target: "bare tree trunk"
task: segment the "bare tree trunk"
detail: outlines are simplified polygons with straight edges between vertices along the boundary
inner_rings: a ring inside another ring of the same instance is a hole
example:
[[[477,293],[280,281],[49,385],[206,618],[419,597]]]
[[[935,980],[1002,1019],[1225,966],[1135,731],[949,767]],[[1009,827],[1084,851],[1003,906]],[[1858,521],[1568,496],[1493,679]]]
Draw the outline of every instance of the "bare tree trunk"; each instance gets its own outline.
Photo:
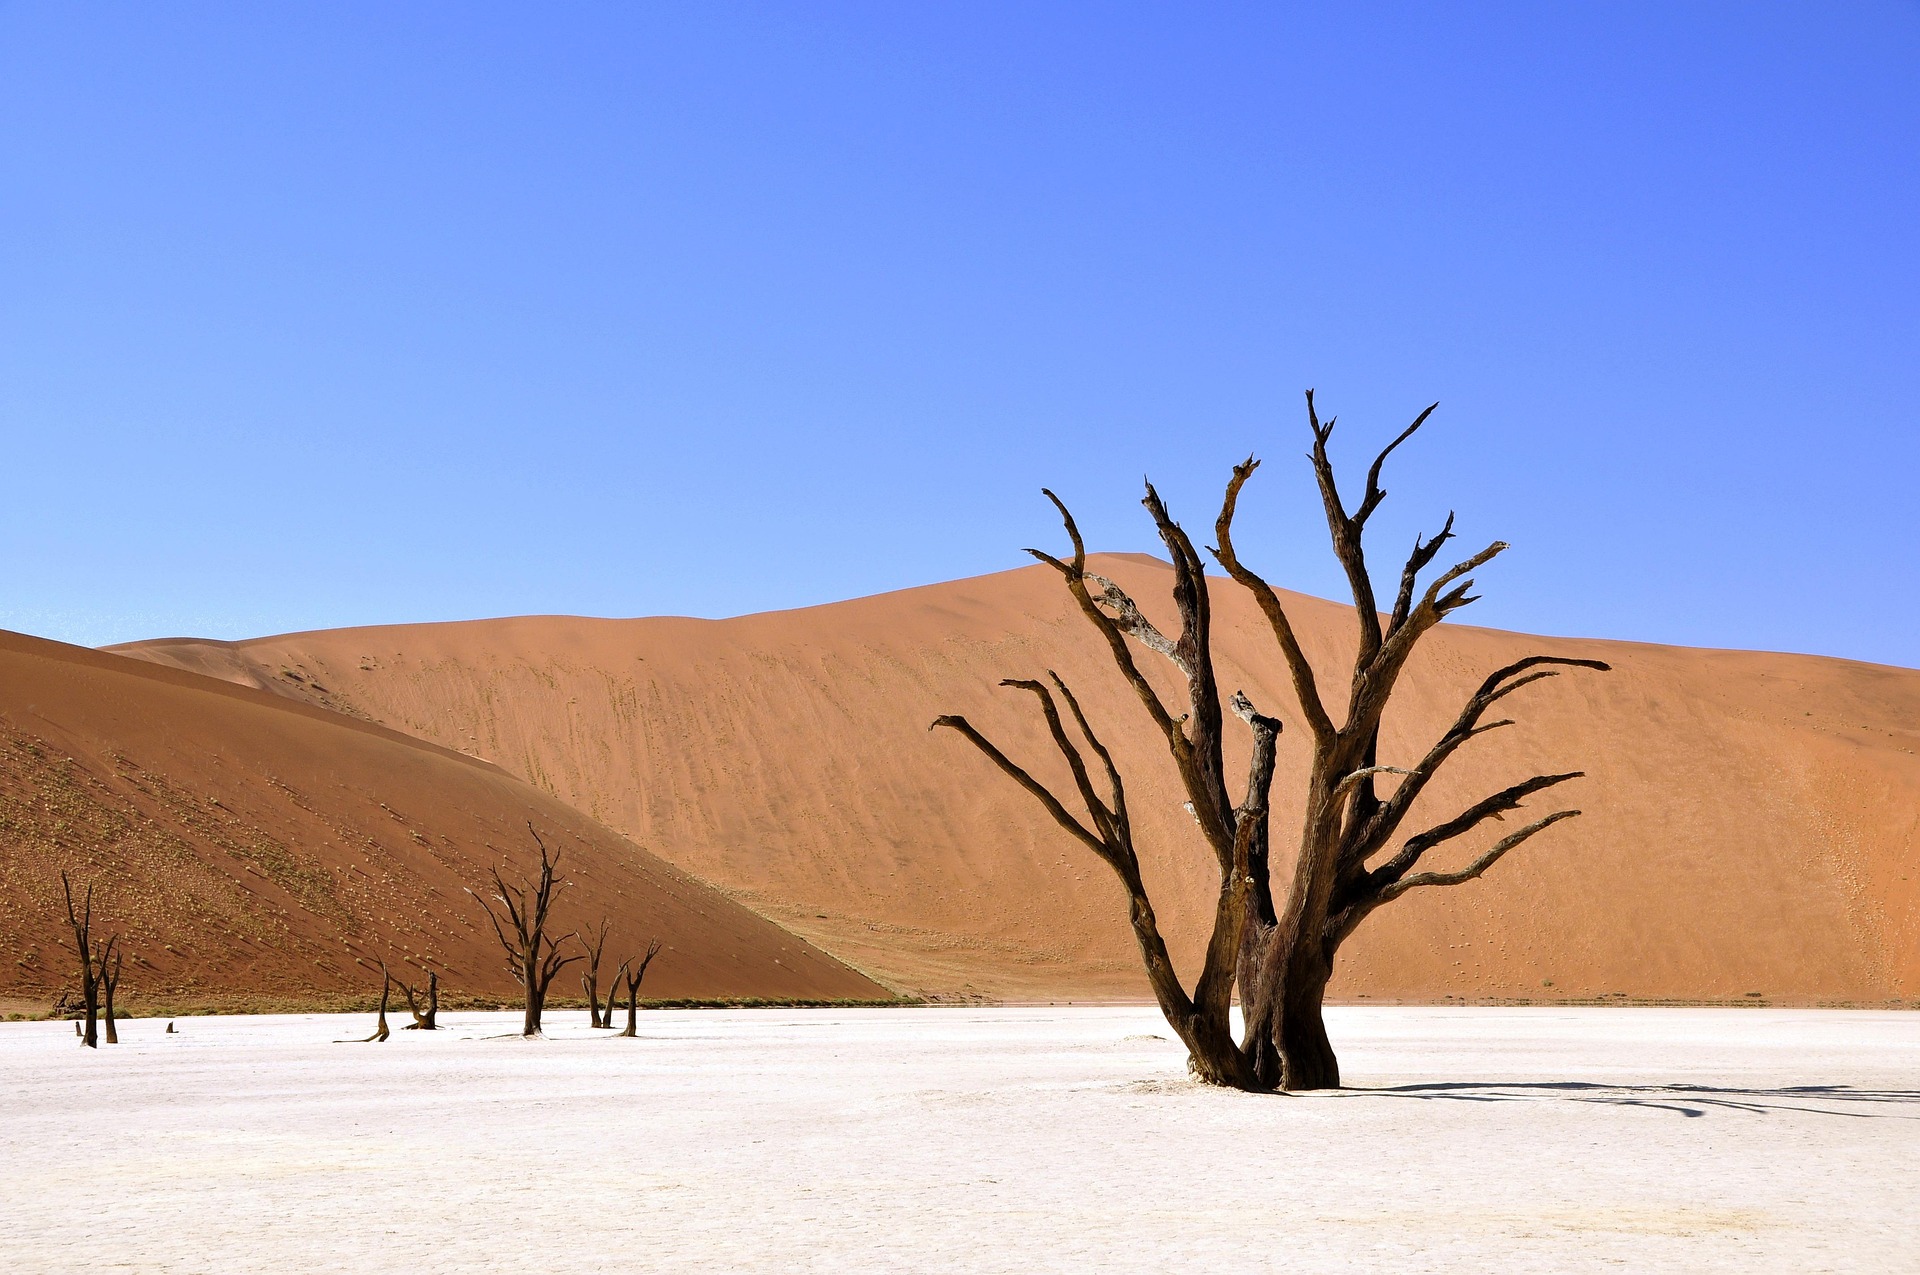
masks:
[[[1292,1092],[1340,1087],[1338,1062],[1325,1026],[1323,1009],[1325,992],[1331,971],[1325,963],[1303,959],[1298,967],[1290,967],[1281,1003],[1277,1036],[1282,1089]]]
[[[599,996],[598,972],[610,925],[610,919],[604,916],[596,930],[588,931],[579,939],[586,955],[582,976],[582,988],[589,1007],[590,1028],[612,1028],[611,1013],[603,1015]],[[613,996],[610,991],[608,1002],[610,1007]]]
[[[632,960],[622,962],[616,975],[616,984],[625,983],[627,1019],[624,1031],[619,1033],[621,1037],[632,1038],[637,1036],[637,994],[649,966],[661,949],[660,940],[651,939],[646,952],[636,966]],[[611,1028],[612,993],[610,990],[608,1024]]]
[[[101,954],[99,981],[102,993],[103,1025],[106,1044],[118,1044],[114,1000],[122,969],[122,954],[118,947],[119,935],[110,937]]]
[[[65,896],[68,922],[73,934],[74,948],[79,967],[84,1014],[84,1029],[81,1036],[84,1047],[97,1048],[99,1043],[97,962],[91,939],[91,916],[92,884],[88,883],[82,908],[76,913],[68,875],[63,869],[61,876]]]
[[[383,980],[382,993],[379,1005],[377,1026],[374,1034],[365,1039],[362,1043],[370,1043],[385,1042],[391,1036],[387,1018],[392,981],[391,975],[383,972]]]
[[[539,967],[536,959],[528,962],[523,973],[527,988],[523,1013],[522,1036],[527,1037],[539,1036],[542,1032],[542,1027],[546,990],[539,982]]]

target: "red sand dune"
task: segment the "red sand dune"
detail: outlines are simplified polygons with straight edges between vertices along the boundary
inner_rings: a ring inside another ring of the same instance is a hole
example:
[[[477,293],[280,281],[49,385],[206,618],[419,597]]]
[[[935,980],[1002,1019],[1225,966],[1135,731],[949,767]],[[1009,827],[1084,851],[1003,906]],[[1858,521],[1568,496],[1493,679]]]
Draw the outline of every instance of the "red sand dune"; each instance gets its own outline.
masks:
[[[655,934],[667,945],[646,979],[653,996],[849,998],[885,995],[866,979],[558,801],[494,767],[394,731],[190,673],[19,635],[0,633],[0,949],[8,953],[0,997],[37,1004],[74,983],[62,945],[61,867],[96,883],[97,928],[124,930],[130,962],[122,985],[131,1002],[193,1004],[325,1003],[378,990],[377,962],[431,961],[450,995],[512,996],[498,943],[465,887],[480,886],[491,863],[525,866],[532,852],[529,819],[561,854],[562,873],[578,882],[554,907],[563,929],[613,913],[618,960]],[[555,985],[555,995],[579,995],[574,966]]]
[[[1025,696],[995,689],[998,678],[1058,669],[1079,692],[1126,769],[1150,877],[1184,969],[1192,969],[1213,887],[1213,864],[1187,819],[1162,749],[1052,572],[1039,567],[815,608],[729,620],[529,618],[305,633],[231,644],[172,639],[120,650],[340,709],[496,763],[900,989],[1035,998],[1145,995],[1116,884],[956,736],[926,730],[936,713],[960,711],[1046,777],[1063,778]],[[1591,776],[1559,790],[1589,813],[1538,838],[1475,884],[1413,893],[1376,914],[1344,951],[1333,994],[1348,998],[1661,998],[1882,1003],[1920,997],[1920,757],[1920,672],[1819,658],[1531,637],[1448,624],[1427,638],[1387,724],[1383,762],[1416,757],[1485,671],[1536,650],[1606,658],[1613,674],[1571,673],[1510,700],[1521,725],[1472,744],[1415,812],[1437,818],[1535,771],[1583,769]],[[1243,592],[1216,582],[1222,680],[1288,721],[1276,791],[1282,827],[1302,777],[1305,746],[1271,639]],[[1294,595],[1296,621],[1324,679],[1338,678],[1352,639],[1349,610]],[[1102,559],[1152,614],[1166,620],[1167,567],[1144,557]]]

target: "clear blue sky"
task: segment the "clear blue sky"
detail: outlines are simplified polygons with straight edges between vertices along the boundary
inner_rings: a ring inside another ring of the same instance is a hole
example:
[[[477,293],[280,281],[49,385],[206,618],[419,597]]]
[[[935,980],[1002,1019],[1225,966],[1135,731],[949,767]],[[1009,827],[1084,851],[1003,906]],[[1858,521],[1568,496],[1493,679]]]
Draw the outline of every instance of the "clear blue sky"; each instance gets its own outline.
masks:
[[[1229,465],[1252,450],[1270,461],[1246,499],[1242,553],[1287,586],[1339,594],[1304,461],[1303,387],[1340,415],[1349,476],[1427,401],[1443,407],[1394,472],[1374,551],[1390,563],[1454,506],[1464,541],[1511,540],[1472,620],[1539,632],[1798,650],[1920,665],[1920,440],[1920,8],[1912,4],[798,5],[0,4],[0,625],[89,644],[181,633],[231,637],[302,628],[537,612],[725,615],[836,599],[1020,565],[1019,546],[1059,542],[1039,486],[1067,495],[1099,547],[1153,549],[1137,486],[1150,473],[1192,529],[1209,528]]]

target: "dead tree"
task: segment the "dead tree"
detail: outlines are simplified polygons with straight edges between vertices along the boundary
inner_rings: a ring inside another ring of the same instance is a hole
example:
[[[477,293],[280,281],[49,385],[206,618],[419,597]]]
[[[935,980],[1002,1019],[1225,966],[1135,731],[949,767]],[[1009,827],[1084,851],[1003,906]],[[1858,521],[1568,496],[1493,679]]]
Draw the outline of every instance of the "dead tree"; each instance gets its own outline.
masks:
[[[644,956],[635,967],[632,961],[623,961],[615,977],[615,985],[625,985],[627,1018],[625,1029],[618,1035],[630,1038],[637,1036],[637,994],[648,967],[662,948],[659,939],[650,939]],[[611,1027],[612,990],[610,988],[608,1020],[607,1026]]]
[[[1204,1081],[1256,1090],[1337,1088],[1338,1064],[1325,1030],[1322,1007],[1338,947],[1374,909],[1413,889],[1473,881],[1516,846],[1579,810],[1557,810],[1502,837],[1458,870],[1425,869],[1425,855],[1520,807],[1527,797],[1582,776],[1578,772],[1535,776],[1493,794],[1455,816],[1401,839],[1402,824],[1436,772],[1469,740],[1513,723],[1483,720],[1495,702],[1566,667],[1606,670],[1602,661],[1533,655],[1489,674],[1434,745],[1407,767],[1380,764],[1378,746],[1383,712],[1418,641],[1442,620],[1473,601],[1471,574],[1507,547],[1498,541],[1421,585],[1420,578],[1452,536],[1453,515],[1432,540],[1418,540],[1400,572],[1391,612],[1383,618],[1362,548],[1364,526],[1386,495],[1379,482],[1385,459],[1429,419],[1431,406],[1374,459],[1359,506],[1346,509],[1326,450],[1334,421],[1321,422],[1308,392],[1311,455],[1334,550],[1351,584],[1359,636],[1344,719],[1335,723],[1280,598],[1235,552],[1230,529],[1242,488],[1259,464],[1251,458],[1233,470],[1215,526],[1214,558],[1256,600],[1284,662],[1311,751],[1310,774],[1300,802],[1300,841],[1290,870],[1272,865],[1270,795],[1280,723],[1237,691],[1223,702],[1213,666],[1211,603],[1199,553],[1149,483],[1143,501],[1172,560],[1179,634],[1164,635],[1117,584],[1087,570],[1085,545],[1069,510],[1050,490],[1072,546],[1071,559],[1027,551],[1060,573],[1079,610],[1098,633],[1171,754],[1196,824],[1219,866],[1220,882],[1210,943],[1191,994],[1175,974],[1141,878],[1121,776],[1063,680],[1002,682],[1035,695],[1051,736],[1071,772],[1084,819],[959,716],[940,717],[1037,799],[1057,823],[1112,867],[1128,893],[1133,926],[1159,1006],[1190,1051],[1190,1069]],[[1246,723],[1253,739],[1248,777],[1237,804],[1229,792],[1223,760],[1224,706]],[[1135,645],[1170,660],[1185,682],[1184,704],[1169,705],[1135,663]],[[1098,792],[1080,746],[1063,726],[1055,692],[1105,774],[1106,794]],[[1246,1022],[1238,1042],[1229,1034],[1228,1009],[1236,986]],[[1398,778],[1390,793],[1378,787],[1389,774]]]
[[[393,978],[383,967],[383,982],[376,1029],[374,1033],[361,1043],[379,1043],[388,1040],[390,1033],[387,1015]]]
[[[582,958],[578,954],[561,956],[561,947],[578,936],[571,932],[556,939],[546,934],[552,899],[570,884],[556,877],[558,856],[550,854],[530,821],[528,827],[540,852],[540,870],[536,880],[507,885],[496,866],[491,873],[496,890],[492,898],[504,909],[506,923],[488,900],[469,890],[484,908],[507,957],[510,971],[526,993],[522,1035],[529,1037],[540,1035],[544,1005],[553,979],[564,966]]]
[[[62,869],[61,878],[65,898],[68,924],[73,936],[73,946],[78,963],[84,1019],[83,1044],[90,1048],[98,1048],[99,983],[100,957],[93,944],[91,924],[92,884],[87,885],[82,906],[76,911],[69,875]]]
[[[400,988],[407,1002],[413,1021],[402,1030],[437,1030],[437,972],[429,968],[424,1009],[414,986],[397,978],[393,980]]]
[[[620,976],[617,970],[608,983],[606,998],[602,1006],[601,1025],[610,1031],[614,1026],[614,1016],[620,988]]]
[[[590,1028],[611,1028],[613,994],[611,988],[604,1013],[599,997],[599,968],[611,921],[604,916],[596,930],[589,931],[579,939],[586,958],[583,966],[582,985],[588,1004],[590,1015]]]
[[[103,946],[100,954],[98,978],[105,1044],[118,1044],[115,1008],[115,995],[122,974],[123,956],[120,946],[120,935],[114,934]]]

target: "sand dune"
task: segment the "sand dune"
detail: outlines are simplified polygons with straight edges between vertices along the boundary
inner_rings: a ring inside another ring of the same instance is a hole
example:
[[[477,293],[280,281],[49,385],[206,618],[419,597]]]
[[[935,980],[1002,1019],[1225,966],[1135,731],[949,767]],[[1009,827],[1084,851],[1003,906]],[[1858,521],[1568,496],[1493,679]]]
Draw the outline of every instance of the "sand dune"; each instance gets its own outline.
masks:
[[[933,715],[959,710],[1049,776],[1049,748],[1022,698],[994,688],[998,678],[1056,668],[1077,688],[1125,767],[1162,913],[1191,967],[1214,874],[1140,714],[1051,573],[1038,567],[811,609],[728,620],[535,618],[326,631],[229,644],[174,640],[120,649],[349,712],[496,763],[901,989],[1045,998],[1143,995],[1116,885],[956,737],[926,731]],[[1334,994],[1348,998],[1660,998],[1877,1003],[1920,997],[1920,757],[1920,672],[1816,658],[1530,637],[1448,624],[1429,638],[1387,727],[1383,762],[1415,757],[1486,670],[1536,650],[1606,658],[1616,672],[1567,676],[1521,693],[1517,727],[1476,742],[1415,812],[1441,818],[1488,791],[1540,770],[1584,769],[1591,777],[1564,790],[1589,814],[1540,838],[1474,885],[1414,894],[1379,913],[1344,951]],[[1270,638],[1238,588],[1216,584],[1223,678],[1287,720],[1280,765],[1281,819],[1303,773],[1305,745]],[[1295,596],[1296,620],[1324,677],[1337,677],[1351,638],[1350,613],[1326,601]],[[1168,569],[1146,557],[1103,559],[1150,611],[1164,615]]]
[[[525,864],[531,849],[527,821],[539,827],[577,885],[555,908],[564,928],[612,913],[622,955],[655,934],[668,945],[647,978],[650,993],[663,996],[865,997],[885,994],[866,979],[577,812],[500,769],[385,728],[205,677],[19,635],[0,633],[0,945],[12,959],[0,979],[0,997],[37,1004],[73,982],[60,941],[60,868],[96,882],[100,925],[125,931],[131,962],[122,986],[134,1002],[219,1006],[275,999],[314,1005],[378,988],[377,963],[432,962],[453,995],[512,995],[498,946],[465,887],[479,885],[491,863]],[[565,971],[555,993],[578,994],[577,979]]]

